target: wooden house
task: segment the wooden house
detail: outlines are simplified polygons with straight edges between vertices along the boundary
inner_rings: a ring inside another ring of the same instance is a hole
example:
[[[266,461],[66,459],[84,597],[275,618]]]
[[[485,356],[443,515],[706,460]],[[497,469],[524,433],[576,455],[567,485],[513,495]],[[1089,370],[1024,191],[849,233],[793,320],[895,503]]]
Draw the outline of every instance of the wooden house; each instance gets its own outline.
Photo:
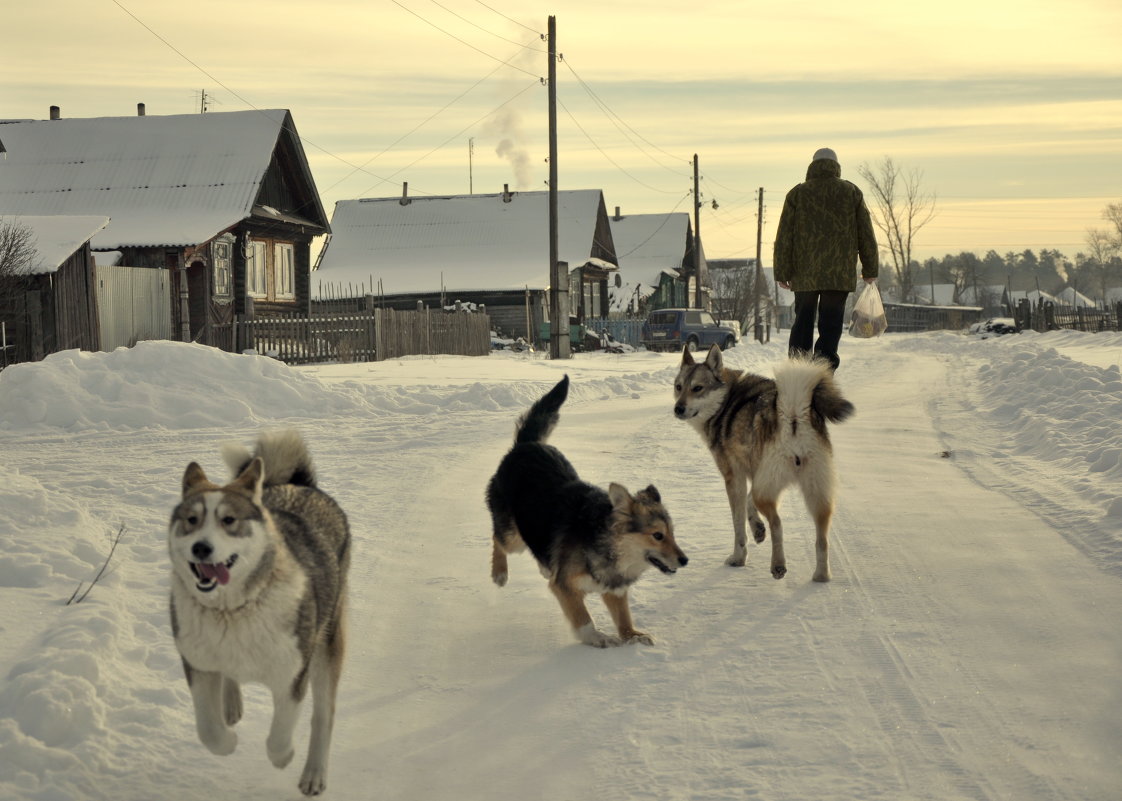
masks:
[[[547,291],[550,285],[548,191],[514,192],[505,190],[501,193],[430,197],[395,197],[338,201],[331,221],[332,231],[313,276],[313,296],[320,299],[349,298],[355,303],[402,309],[414,309],[419,304],[439,308],[459,303],[484,305],[494,324],[506,337],[522,337],[541,344],[543,323],[548,320]],[[616,269],[616,254],[601,190],[559,191],[558,260],[569,265],[570,323],[607,315],[609,279]]]
[[[610,220],[620,268],[618,278],[611,289],[611,311],[638,316],[655,309],[696,306],[695,278],[695,240],[689,215],[685,213],[622,215],[617,206]],[[709,297],[709,271],[702,246],[700,255],[703,298]]]
[[[168,270],[171,275],[170,305],[176,338],[232,348],[232,321],[236,314],[267,316],[288,313],[308,313],[312,238],[330,231],[291,113],[286,110],[249,111],[149,117],[140,106],[137,117],[63,119],[53,107],[51,120],[2,123],[0,131],[8,154],[0,162],[0,214],[43,215],[95,214],[110,217],[110,223],[91,240],[92,250],[118,252],[117,263],[137,268]]]

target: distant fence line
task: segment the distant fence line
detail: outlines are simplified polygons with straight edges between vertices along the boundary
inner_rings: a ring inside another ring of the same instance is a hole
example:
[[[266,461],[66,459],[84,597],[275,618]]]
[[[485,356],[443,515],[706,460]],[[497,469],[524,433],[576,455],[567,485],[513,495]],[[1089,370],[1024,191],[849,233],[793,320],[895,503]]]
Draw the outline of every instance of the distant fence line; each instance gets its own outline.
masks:
[[[1122,301],[1106,308],[1093,308],[1060,306],[1050,301],[1039,300],[1035,304],[1027,299],[1021,299],[1011,312],[1019,330],[1043,331],[1066,329],[1089,332],[1118,331],[1122,330]]]
[[[253,350],[276,358],[288,364],[302,364],[331,361],[350,362],[379,361],[402,356],[443,354],[477,356],[490,353],[490,324],[487,315],[422,310],[416,311],[400,311],[389,309],[374,309],[360,313],[319,315],[307,317],[274,317],[255,319],[238,319],[234,324],[234,343],[237,351]]]

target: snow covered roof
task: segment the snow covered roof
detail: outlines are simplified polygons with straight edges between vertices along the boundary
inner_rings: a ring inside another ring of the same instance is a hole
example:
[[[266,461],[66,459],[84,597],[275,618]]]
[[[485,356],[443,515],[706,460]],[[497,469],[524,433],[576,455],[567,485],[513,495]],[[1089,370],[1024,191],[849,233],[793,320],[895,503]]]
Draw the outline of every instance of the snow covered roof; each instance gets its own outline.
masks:
[[[96,249],[115,249],[127,246],[192,245],[204,242],[251,215],[282,130],[296,136],[289,111],[282,109],[182,115],[84,118],[10,122],[0,126],[7,153],[0,161],[0,213],[28,215],[96,214],[111,217],[111,222],[91,243]],[[303,160],[302,149],[297,145],[298,158]]]
[[[955,285],[951,283],[941,283],[933,284],[920,282],[915,284],[914,289],[917,298],[922,302],[937,306],[948,306],[954,304]]]
[[[525,192],[408,198],[403,206],[402,197],[347,200],[337,202],[331,222],[332,234],[313,278],[313,294],[318,283],[363,286],[371,292],[380,280],[384,294],[424,292],[522,289],[544,289],[550,284],[548,191]],[[614,256],[610,229],[604,224],[607,241],[598,240],[598,222],[607,219],[601,190],[558,191],[559,260],[568,263],[570,271],[591,262],[603,268],[605,255]]]
[[[628,215],[609,218],[621,270],[656,287],[663,272],[677,276],[684,260],[691,228],[688,213],[682,213]]]
[[[0,218],[2,222],[25,226],[31,231],[38,256],[36,263],[26,273],[31,274],[55,273],[60,266],[96,234],[109,224],[109,218],[102,216],[11,216]]]
[[[1066,287],[1061,292],[1057,293],[1056,298],[1057,303],[1073,307],[1089,307],[1093,308],[1097,305],[1095,301],[1071,287]]]

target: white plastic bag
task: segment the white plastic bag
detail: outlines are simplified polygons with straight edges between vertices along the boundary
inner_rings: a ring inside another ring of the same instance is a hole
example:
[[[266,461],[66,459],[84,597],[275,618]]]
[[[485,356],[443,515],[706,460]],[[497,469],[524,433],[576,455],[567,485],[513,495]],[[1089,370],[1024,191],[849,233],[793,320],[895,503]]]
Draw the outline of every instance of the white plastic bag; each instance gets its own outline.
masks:
[[[853,336],[861,338],[870,338],[878,336],[887,329],[887,319],[879,291],[875,283],[868,283],[856,302],[853,310],[849,332]]]

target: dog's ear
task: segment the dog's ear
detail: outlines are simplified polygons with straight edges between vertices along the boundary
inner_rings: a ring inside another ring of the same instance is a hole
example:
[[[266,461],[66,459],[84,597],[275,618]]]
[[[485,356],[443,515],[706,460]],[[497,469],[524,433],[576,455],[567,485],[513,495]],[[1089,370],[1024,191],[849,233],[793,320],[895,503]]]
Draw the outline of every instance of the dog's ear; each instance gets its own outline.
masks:
[[[718,345],[715,344],[711,346],[705,360],[705,365],[709,367],[714,373],[720,373],[723,367],[723,359],[721,351]]]
[[[627,489],[618,483],[613,482],[609,484],[608,494],[614,510],[626,514],[630,514],[634,500]]]
[[[261,502],[264,473],[263,460],[259,457],[254,457],[237,478],[229,485],[229,489],[244,492],[250,495],[257,504]]]
[[[200,465],[195,462],[191,462],[187,467],[184,474],[182,482],[182,493],[184,497],[194,490],[217,488],[217,486],[210,482]]]
[[[683,366],[694,365],[695,362],[689,349],[688,345],[684,345],[682,352],[682,362],[681,362]]]
[[[648,486],[637,494],[643,496],[654,503],[661,503],[661,497],[659,492],[653,484]]]

